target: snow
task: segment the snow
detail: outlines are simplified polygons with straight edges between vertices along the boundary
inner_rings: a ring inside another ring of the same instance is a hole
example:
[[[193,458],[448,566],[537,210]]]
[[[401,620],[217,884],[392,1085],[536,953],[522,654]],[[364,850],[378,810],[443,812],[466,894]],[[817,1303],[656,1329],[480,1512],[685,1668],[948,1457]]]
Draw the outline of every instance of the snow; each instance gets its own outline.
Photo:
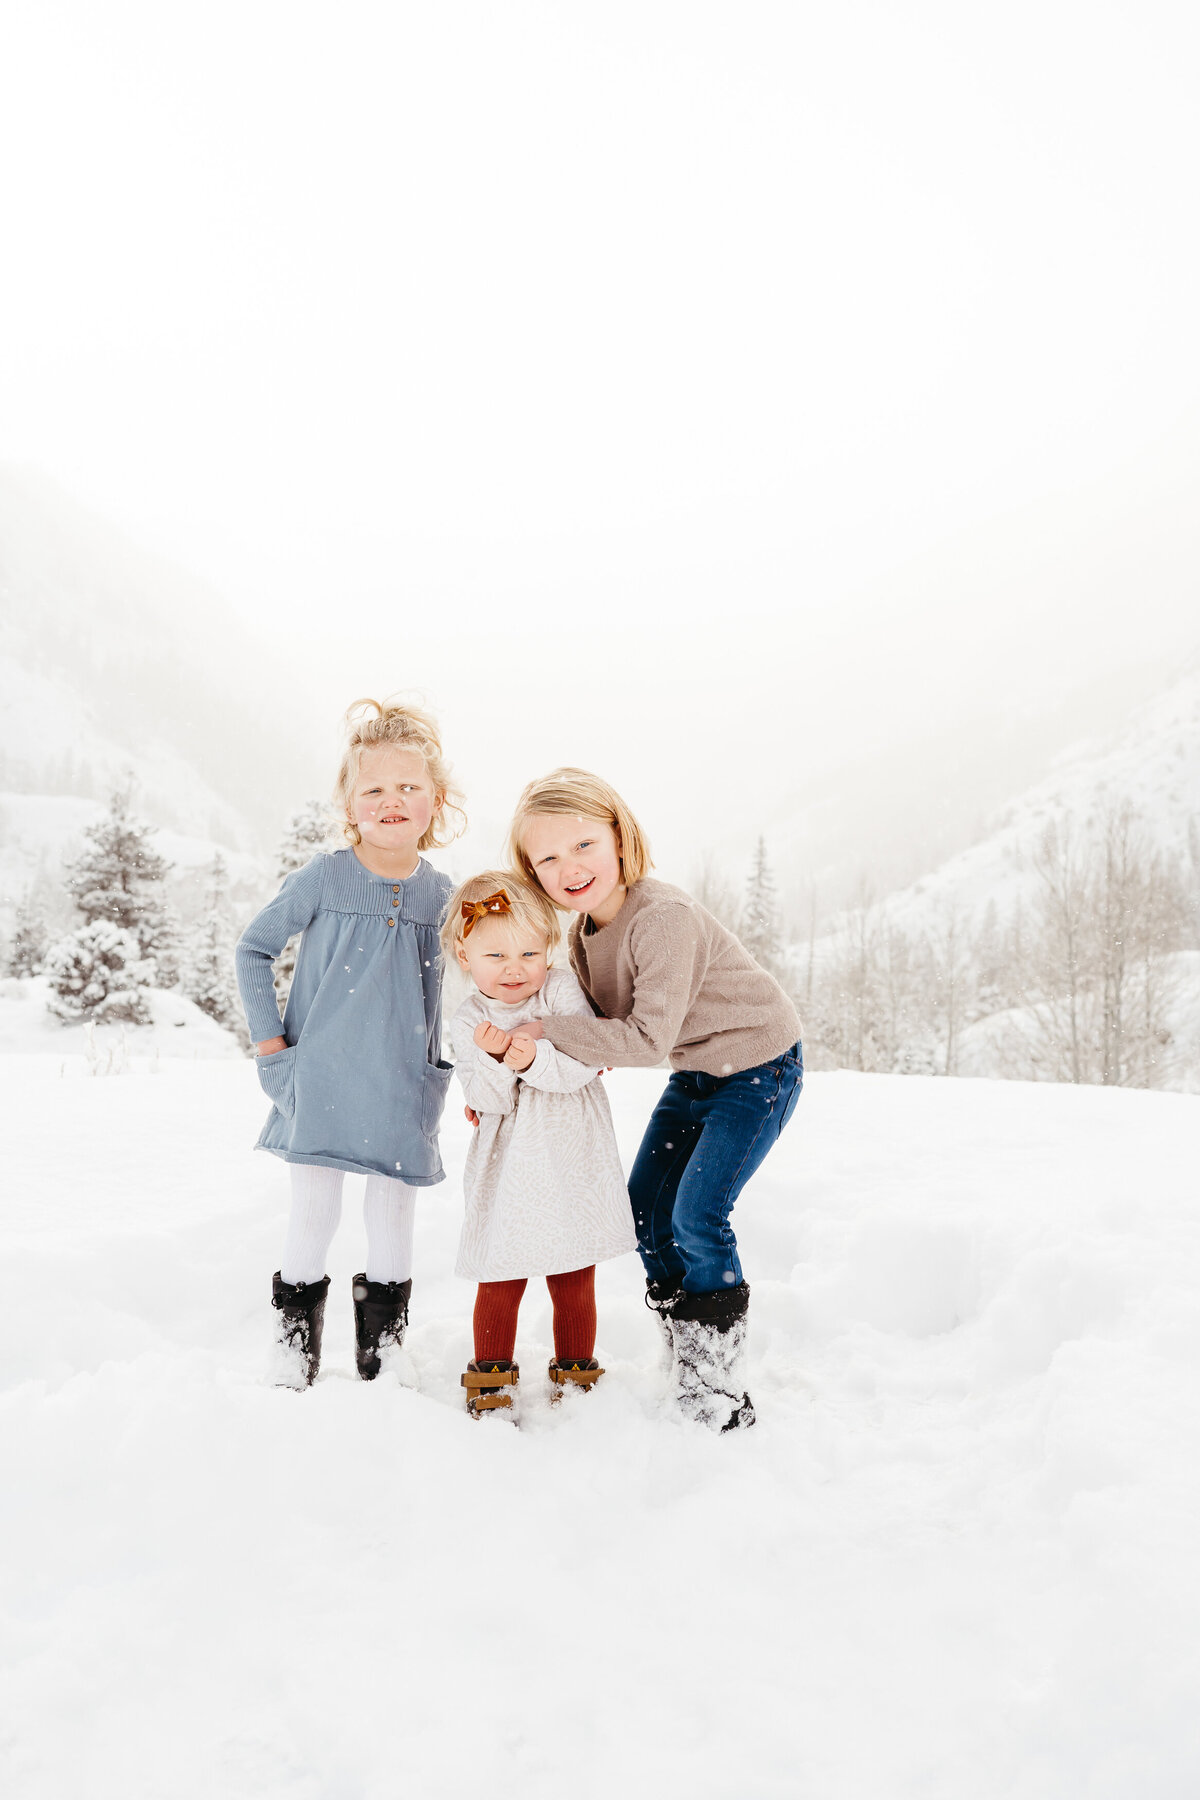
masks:
[[[102,1069],[127,1064],[130,1059],[187,1058],[243,1058],[244,1053],[234,1037],[177,991],[144,990],[152,1022],[147,1026],[117,1025],[91,1027],[65,1024],[47,1010],[48,982],[45,977],[0,979],[0,1052],[10,1056],[23,1051],[58,1058],[54,1071],[93,1059]]]
[[[89,1080],[81,1057],[0,1056],[9,1110],[0,1444],[6,1467],[0,1574],[8,1598],[0,1775],[21,1800],[377,1799],[681,1794],[777,1800],[1189,1800],[1197,1785],[1197,1369],[1200,1359],[1195,1171],[1200,1102],[1180,1095],[839,1074],[811,1077],[794,1122],[739,1204],[739,1231],[752,1288],[751,1381],[759,1428],[725,1439],[679,1421],[669,1406],[634,1256],[599,1270],[601,1386],[551,1411],[541,1375],[551,1346],[545,1288],[531,1283],[521,1320],[523,1426],[467,1420],[460,1399],[474,1289],[451,1276],[468,1128],[453,1109],[443,1139],[450,1179],[420,1196],[412,1329],[398,1365],[369,1387],[353,1378],[349,1284],[364,1251],[356,1201],[334,1242],[322,1379],[302,1396],[267,1387],[268,1291],[286,1216],[286,1169],[250,1149],[266,1107],[248,1062],[137,1059],[120,1079]],[[630,1158],[662,1075],[625,1071],[607,1077],[624,1156]]]
[[[1176,951],[1162,958],[1161,975],[1164,993],[1162,1013],[1168,1038],[1158,1055],[1156,1085],[1177,1092],[1200,1093],[1200,950]],[[983,1078],[1011,1067],[1026,1068],[1025,1052],[1029,1044],[1036,1045],[1039,1016],[1036,1006],[1006,1008],[986,1015],[963,1028],[956,1046],[956,1074]]]

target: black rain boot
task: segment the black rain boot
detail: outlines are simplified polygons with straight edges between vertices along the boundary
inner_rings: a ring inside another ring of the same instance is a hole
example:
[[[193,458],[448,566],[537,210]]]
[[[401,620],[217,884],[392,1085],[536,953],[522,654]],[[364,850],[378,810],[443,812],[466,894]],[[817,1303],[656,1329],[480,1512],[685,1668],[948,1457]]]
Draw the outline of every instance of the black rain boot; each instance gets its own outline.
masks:
[[[749,1286],[744,1282],[735,1287],[706,1294],[682,1294],[670,1314],[678,1379],[677,1399],[681,1412],[690,1419],[722,1432],[754,1425],[754,1407],[740,1380],[747,1334]]]
[[[684,1294],[680,1282],[648,1281],[646,1285],[645,1304],[655,1317],[661,1334],[663,1350],[662,1368],[669,1371],[672,1367],[674,1359],[674,1343],[670,1320],[671,1311]]]
[[[275,1385],[302,1389],[313,1384],[320,1366],[324,1309],[330,1281],[328,1274],[316,1283],[291,1284],[284,1281],[278,1271],[272,1277],[272,1304],[278,1314],[276,1343],[279,1356]]]
[[[408,1320],[408,1309],[412,1285],[411,1279],[400,1282],[372,1282],[362,1272],[353,1277],[357,1369],[362,1380],[373,1380],[379,1373],[381,1365],[379,1350],[402,1345]]]

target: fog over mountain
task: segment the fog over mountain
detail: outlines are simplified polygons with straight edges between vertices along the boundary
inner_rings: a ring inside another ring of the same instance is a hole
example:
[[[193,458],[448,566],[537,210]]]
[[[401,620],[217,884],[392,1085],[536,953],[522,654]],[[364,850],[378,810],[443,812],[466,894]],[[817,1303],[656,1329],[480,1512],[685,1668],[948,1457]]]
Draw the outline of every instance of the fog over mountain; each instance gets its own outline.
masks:
[[[564,761],[602,769],[646,819],[662,875],[686,884],[713,857],[736,889],[763,834],[790,922],[806,920],[814,889],[822,912],[850,900],[865,879],[879,894],[917,879],[985,835],[998,808],[1045,778],[1055,756],[1124,728],[1132,710],[1168,688],[1195,643],[1196,525],[1177,495],[1194,471],[1194,436],[1182,430],[1110,480],[989,522],[852,593],[802,593],[796,564],[773,564],[759,541],[740,565],[716,561],[689,583],[683,563],[638,563],[619,536],[579,572],[574,604],[555,603],[557,570],[514,544],[492,558],[478,545],[398,544],[392,589],[371,608],[372,631],[312,631],[310,613],[269,643],[203,582],[139,547],[43,477],[25,470],[0,470],[0,792],[95,799],[130,771],[145,815],[175,833],[270,857],[287,813],[331,786],[342,709],[359,694],[407,691],[433,705],[469,803],[470,831],[446,859],[462,871],[498,856],[514,797],[528,777]],[[47,808],[43,836],[62,830]]]
[[[214,592],[177,567],[151,556],[36,472],[0,467],[0,792],[97,799],[130,774],[141,809],[155,824],[241,850],[256,850],[274,835],[294,782],[286,723],[277,718],[265,653]]]

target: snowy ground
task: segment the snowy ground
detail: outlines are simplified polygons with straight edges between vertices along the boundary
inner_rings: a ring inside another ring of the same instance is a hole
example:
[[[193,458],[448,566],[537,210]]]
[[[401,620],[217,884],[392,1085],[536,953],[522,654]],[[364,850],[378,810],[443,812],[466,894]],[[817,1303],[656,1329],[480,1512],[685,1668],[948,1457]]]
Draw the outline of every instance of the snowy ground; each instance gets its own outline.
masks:
[[[446,1132],[450,1181],[421,1199],[411,1352],[372,1387],[352,1378],[350,1280],[364,1248],[355,1188],[333,1255],[325,1373],[307,1395],[271,1389],[261,1380],[287,1188],[283,1165],[248,1150],[265,1111],[251,1064],[176,1060],[90,1080],[78,1058],[0,1056],[7,1110],[2,1345],[0,1577],[8,1602],[0,1675],[0,1777],[13,1800],[437,1800],[675,1795],[708,1800],[1193,1800],[1200,1787],[1197,1687],[1200,1284],[1196,1178],[1200,1100],[1173,1095],[844,1075],[812,1077],[792,1127],[738,1209],[752,1295],[755,1432],[722,1440],[679,1422],[666,1406],[634,1257],[600,1272],[602,1385],[551,1413],[538,1376],[550,1351],[545,1293],[531,1288],[522,1321],[524,1428],[464,1417],[459,1393],[473,1291],[450,1276],[466,1125],[452,1115]],[[660,1076],[608,1077],[625,1154],[631,1153]]]
[[[57,1059],[56,1072],[92,1067],[98,1072],[122,1071],[131,1065],[144,1067],[165,1057],[196,1059],[245,1059],[235,1038],[178,992],[153,989],[144,990],[151,1021],[147,1026],[121,1025],[94,1026],[66,1024],[48,1010],[49,983],[46,977],[0,978],[0,1055],[29,1051]]]

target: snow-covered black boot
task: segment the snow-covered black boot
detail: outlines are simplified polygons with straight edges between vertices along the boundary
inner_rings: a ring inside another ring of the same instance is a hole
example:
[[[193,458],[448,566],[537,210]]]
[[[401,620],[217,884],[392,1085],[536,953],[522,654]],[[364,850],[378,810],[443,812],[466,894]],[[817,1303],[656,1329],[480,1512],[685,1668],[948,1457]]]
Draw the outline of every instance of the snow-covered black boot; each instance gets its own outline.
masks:
[[[655,1281],[647,1281],[646,1287],[645,1304],[655,1317],[661,1335],[664,1354],[662,1364],[663,1368],[668,1370],[672,1367],[674,1358],[674,1346],[670,1315],[677,1302],[682,1298],[683,1290],[680,1284]]]
[[[272,1303],[277,1313],[276,1360],[273,1376],[276,1385],[301,1389],[313,1384],[320,1366],[324,1311],[330,1280],[327,1274],[319,1282],[294,1284],[284,1282],[278,1270],[272,1277]]]
[[[461,1385],[467,1390],[466,1407],[472,1417],[479,1418],[486,1410],[512,1410],[513,1400],[519,1377],[519,1366],[513,1361],[489,1358],[469,1361],[467,1371],[461,1376]]]
[[[720,1432],[752,1426],[755,1422],[754,1406],[742,1386],[741,1375],[747,1334],[749,1286],[744,1282],[735,1287],[706,1294],[681,1294],[670,1315],[676,1363],[678,1405],[686,1417]]]
[[[353,1277],[357,1369],[361,1379],[373,1380],[381,1368],[380,1350],[402,1345],[408,1320],[408,1309],[412,1285],[411,1279],[400,1282],[369,1282],[364,1272]]]
[[[550,1361],[548,1369],[549,1377],[552,1384],[551,1399],[553,1404],[560,1400],[567,1386],[575,1386],[587,1389],[594,1385],[605,1372],[596,1359],[556,1358]]]

